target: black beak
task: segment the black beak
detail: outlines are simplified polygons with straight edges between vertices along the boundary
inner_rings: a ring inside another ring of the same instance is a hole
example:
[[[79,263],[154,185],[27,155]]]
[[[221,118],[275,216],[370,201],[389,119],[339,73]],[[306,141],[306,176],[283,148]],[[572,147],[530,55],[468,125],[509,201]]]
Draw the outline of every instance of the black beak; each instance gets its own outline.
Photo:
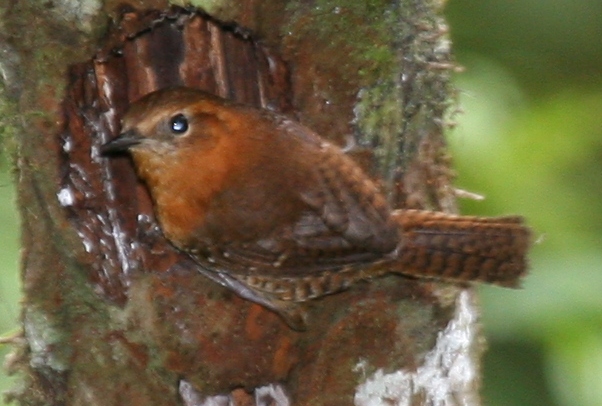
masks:
[[[120,152],[124,152],[128,151],[130,147],[141,143],[142,139],[140,135],[136,130],[132,129],[122,133],[114,139],[106,143],[100,147],[100,151],[101,155],[107,155]]]

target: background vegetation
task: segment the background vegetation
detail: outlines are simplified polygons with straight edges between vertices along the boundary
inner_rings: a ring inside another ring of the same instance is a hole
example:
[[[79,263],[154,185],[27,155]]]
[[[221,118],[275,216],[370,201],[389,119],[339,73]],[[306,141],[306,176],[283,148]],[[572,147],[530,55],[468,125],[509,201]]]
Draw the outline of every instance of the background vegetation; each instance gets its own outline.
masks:
[[[514,1],[492,0],[449,0],[447,14],[457,58],[467,71],[457,76],[457,83],[462,91],[460,99],[464,113],[456,118],[460,125],[450,136],[456,163],[458,187],[485,194],[485,202],[464,202],[463,212],[493,215],[519,213],[527,217],[539,241],[533,249],[531,275],[525,280],[523,291],[513,291],[491,288],[482,288],[483,320],[490,347],[485,359],[484,397],[486,406],[516,405],[525,406],[602,406],[602,76],[600,67],[602,63],[602,3],[598,0],[532,0]]]
[[[484,399],[485,406],[597,406],[602,404],[602,157],[602,23],[602,3],[598,0],[527,0],[511,2],[502,0],[448,0],[447,14],[457,58],[467,71],[457,76],[463,113],[455,117],[459,127],[449,135],[458,174],[457,186],[486,195],[484,202],[463,201],[463,213],[495,215],[517,213],[525,215],[535,230],[538,241],[532,254],[532,271],[520,292],[482,287],[484,333],[489,337],[489,350],[485,358]],[[0,336],[14,331],[18,318],[18,224],[9,164],[3,158],[0,163]],[[2,375],[0,389],[10,384]],[[0,347],[1,356],[7,349]]]
[[[0,159],[0,336],[9,336],[17,331],[17,322],[19,318],[19,302],[20,294],[18,268],[19,238],[18,217],[15,200],[15,194],[11,172],[12,165],[7,160],[3,150]],[[7,377],[3,369],[0,373],[0,391],[6,390],[13,380]],[[0,344],[0,365],[4,363],[5,357],[10,352],[10,346]],[[4,404],[0,395],[0,406]]]

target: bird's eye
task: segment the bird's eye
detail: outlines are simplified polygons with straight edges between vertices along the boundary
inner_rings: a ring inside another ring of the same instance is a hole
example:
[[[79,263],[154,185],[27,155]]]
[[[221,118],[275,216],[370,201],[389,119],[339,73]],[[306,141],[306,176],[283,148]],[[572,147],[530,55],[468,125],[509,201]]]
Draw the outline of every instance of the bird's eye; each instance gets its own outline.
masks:
[[[174,116],[173,116],[170,121],[170,127],[172,132],[176,134],[182,134],[186,132],[188,130],[189,126],[187,118],[182,114],[178,114]]]

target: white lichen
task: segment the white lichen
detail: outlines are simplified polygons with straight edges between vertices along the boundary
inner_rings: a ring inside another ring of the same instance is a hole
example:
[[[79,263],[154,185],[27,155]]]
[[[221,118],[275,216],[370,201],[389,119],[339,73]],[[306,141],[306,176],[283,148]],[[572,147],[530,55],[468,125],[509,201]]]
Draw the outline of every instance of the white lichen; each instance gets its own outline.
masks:
[[[476,406],[480,402],[475,392],[478,376],[478,366],[473,354],[477,333],[477,314],[473,301],[472,293],[468,290],[464,290],[459,295],[456,302],[456,314],[445,329],[439,333],[435,346],[425,357],[423,364],[414,371],[402,370],[386,374],[381,368],[357,387],[354,402],[356,406],[411,406],[417,396],[424,397],[424,405],[441,406]],[[356,367],[359,372],[366,369],[365,360],[361,360]]]
[[[68,207],[73,205],[75,200],[74,196],[70,188],[68,187],[64,187],[66,188],[62,188],[57,194],[57,197],[61,206],[66,207]]]

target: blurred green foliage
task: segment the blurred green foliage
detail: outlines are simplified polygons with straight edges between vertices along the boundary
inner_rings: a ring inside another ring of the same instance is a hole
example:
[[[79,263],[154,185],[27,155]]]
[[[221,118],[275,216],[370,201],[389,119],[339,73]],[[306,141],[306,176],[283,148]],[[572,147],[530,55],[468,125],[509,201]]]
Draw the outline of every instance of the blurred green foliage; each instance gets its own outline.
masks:
[[[19,313],[18,301],[21,295],[18,273],[19,234],[18,217],[15,201],[15,193],[11,170],[12,166],[1,152],[3,148],[0,148],[0,222],[1,226],[0,239],[0,336],[9,336],[16,332]],[[4,391],[9,388],[13,380],[2,371],[0,375],[0,391]],[[10,349],[9,345],[0,344],[0,360],[4,360]],[[0,404],[4,404],[1,398]]]
[[[515,1],[493,0],[449,0],[446,11],[458,61],[467,69],[457,77],[463,114],[456,116],[459,126],[450,136],[460,187],[486,195],[484,202],[463,201],[463,213],[496,215],[514,213],[524,214],[534,228],[537,242],[533,250],[531,274],[525,281],[523,290],[513,291],[496,288],[482,288],[483,318],[485,333],[489,339],[489,350],[485,357],[483,404],[489,406],[602,406],[602,209],[602,45],[602,3],[598,0],[529,0]],[[17,268],[19,231],[9,164],[4,156],[0,166],[0,336],[14,331],[18,318],[19,283]],[[8,378],[0,374],[0,391],[10,386]],[[0,346],[0,355],[6,354],[7,348]]]
[[[487,196],[484,202],[462,201],[463,213],[495,215],[521,213],[535,230],[536,243],[531,256],[532,269],[521,291],[482,287],[483,323],[490,347],[485,357],[483,405],[489,406],[602,406],[602,242],[602,53],[602,3],[598,0],[526,0],[513,2],[498,0],[449,0],[446,11],[458,62],[467,69],[456,77],[463,114],[456,117],[458,127],[449,137],[458,175],[457,186]]]

